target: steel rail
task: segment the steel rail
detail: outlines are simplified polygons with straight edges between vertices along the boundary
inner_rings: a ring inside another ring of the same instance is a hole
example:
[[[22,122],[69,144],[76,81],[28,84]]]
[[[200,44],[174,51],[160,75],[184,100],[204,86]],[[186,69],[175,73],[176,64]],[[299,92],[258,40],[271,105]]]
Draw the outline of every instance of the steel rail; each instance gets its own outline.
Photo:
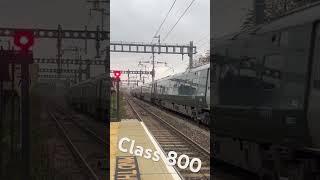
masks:
[[[83,164],[90,177],[94,179],[95,180],[100,180],[94,171],[87,162],[78,149],[73,143],[71,139],[68,135],[65,128],[61,123],[57,118],[55,118],[57,117],[50,112],[49,113],[51,117],[55,122],[66,141],[71,151],[76,159],[78,159],[79,162]]]
[[[129,102],[131,101],[127,99],[127,101],[132,110],[133,110],[134,114],[136,114],[138,119],[142,121],[144,121],[143,120],[139,114],[142,114],[138,112],[134,106],[135,105],[139,106],[143,111],[149,113],[147,114],[152,116],[155,120],[159,120],[160,124],[167,128],[168,132],[172,133],[176,136],[172,136],[181,139],[180,142],[184,142],[192,147],[191,150],[195,154],[199,154],[205,157],[206,157],[210,156],[210,152],[208,155],[207,151],[205,151],[203,150],[205,149],[200,146],[199,148],[197,143],[197,146],[191,139],[187,137],[180,131],[176,128],[164,121],[162,118],[155,114],[150,111],[140,104],[139,104],[132,99],[130,98],[133,102]],[[185,174],[187,179],[188,179],[189,174],[182,171],[185,171],[181,169],[182,170],[176,169],[178,168],[174,166],[174,167],[182,179],[186,179],[184,178]],[[161,143],[157,142],[162,150],[163,152],[167,152],[160,146],[164,145],[164,148],[167,149],[166,145],[164,144],[161,145]],[[156,135],[158,136],[152,135],[156,138],[155,139],[161,138],[161,134],[160,136]],[[175,152],[180,153],[184,154],[183,151],[184,150],[179,151],[181,150]],[[209,159],[211,158],[207,158],[205,159]],[[169,139],[168,142],[170,141]]]
[[[135,103],[138,105],[143,109],[154,117],[159,120],[170,128],[175,132],[177,132],[177,134],[178,134],[188,142],[191,144],[201,152],[202,154],[206,156],[210,156],[210,151],[209,151],[201,146],[201,145],[195,142],[179,130],[173,126],[169,123],[164,120],[164,119],[152,112],[150,110],[138,103]]]

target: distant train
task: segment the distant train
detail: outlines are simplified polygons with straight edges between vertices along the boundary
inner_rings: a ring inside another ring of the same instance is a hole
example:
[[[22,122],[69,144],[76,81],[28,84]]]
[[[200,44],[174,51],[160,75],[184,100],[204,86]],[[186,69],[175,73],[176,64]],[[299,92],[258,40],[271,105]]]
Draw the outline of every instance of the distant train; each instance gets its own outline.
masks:
[[[185,72],[177,74],[154,81],[154,84],[150,83],[137,87],[131,90],[131,94],[134,96],[149,102],[152,102],[158,105],[179,113],[183,114],[192,118],[197,121],[207,125],[209,124],[210,100],[210,64],[195,68]]]
[[[264,180],[277,180],[281,179],[296,180],[320,180],[320,175],[320,2],[307,8],[303,8],[279,19],[246,32],[242,32],[214,40],[214,51],[212,64],[216,64],[211,84],[215,84],[212,93],[212,107],[213,112],[211,118],[213,129],[213,156],[216,160],[220,160],[258,174]]]
[[[108,122],[110,111],[109,105],[110,89],[112,90],[112,84],[106,74],[103,74],[85,81],[81,82],[70,87],[67,94],[67,99],[70,105],[81,112],[86,113],[94,117],[100,121]]]

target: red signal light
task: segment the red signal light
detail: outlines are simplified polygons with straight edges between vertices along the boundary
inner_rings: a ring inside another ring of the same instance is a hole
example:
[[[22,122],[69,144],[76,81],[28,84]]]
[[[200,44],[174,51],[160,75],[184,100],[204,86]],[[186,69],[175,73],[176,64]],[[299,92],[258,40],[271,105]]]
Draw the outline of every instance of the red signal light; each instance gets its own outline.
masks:
[[[33,46],[34,42],[34,36],[32,31],[16,31],[14,37],[14,44],[19,47],[22,51],[28,51],[31,46]]]
[[[117,79],[118,78],[121,76],[121,71],[114,71],[114,75]]]

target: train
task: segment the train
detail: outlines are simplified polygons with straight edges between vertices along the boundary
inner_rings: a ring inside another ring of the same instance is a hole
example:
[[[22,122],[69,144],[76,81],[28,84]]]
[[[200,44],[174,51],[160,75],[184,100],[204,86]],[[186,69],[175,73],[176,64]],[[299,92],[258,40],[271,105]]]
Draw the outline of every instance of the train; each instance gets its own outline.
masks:
[[[109,122],[110,110],[109,106],[110,96],[110,90],[112,91],[114,89],[110,80],[110,76],[107,76],[107,74],[102,74],[84,81],[80,82],[69,87],[66,97],[67,101],[71,107],[81,112],[89,115],[95,118],[96,120],[101,121],[106,123]]]
[[[206,64],[199,67],[193,68],[184,72],[162,78],[151,83],[144,84],[138,87],[131,89],[131,93],[132,95],[145,101],[150,102],[178,113],[182,114],[191,118],[197,122],[205,125],[209,125],[210,117],[209,118],[210,112],[210,64]]]
[[[212,113],[211,119],[212,125],[213,153],[214,161],[227,163],[258,175],[262,180],[277,180],[281,179],[296,180],[320,180],[320,55],[320,3],[315,3],[291,12],[271,22],[260,25],[252,29],[214,39],[214,51],[211,55],[211,63],[213,68],[212,77],[211,109]]]

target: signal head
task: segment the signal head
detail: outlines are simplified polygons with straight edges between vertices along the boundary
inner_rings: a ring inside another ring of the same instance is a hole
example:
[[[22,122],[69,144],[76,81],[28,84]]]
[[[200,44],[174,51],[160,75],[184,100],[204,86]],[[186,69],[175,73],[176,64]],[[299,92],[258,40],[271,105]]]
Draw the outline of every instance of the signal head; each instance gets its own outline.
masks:
[[[121,73],[121,71],[113,71],[114,75],[116,79],[120,79]]]
[[[34,36],[32,31],[25,31],[21,30],[23,31],[16,31],[14,37],[14,44],[19,47],[22,51],[28,51],[28,50],[32,45],[33,47],[34,41]]]

